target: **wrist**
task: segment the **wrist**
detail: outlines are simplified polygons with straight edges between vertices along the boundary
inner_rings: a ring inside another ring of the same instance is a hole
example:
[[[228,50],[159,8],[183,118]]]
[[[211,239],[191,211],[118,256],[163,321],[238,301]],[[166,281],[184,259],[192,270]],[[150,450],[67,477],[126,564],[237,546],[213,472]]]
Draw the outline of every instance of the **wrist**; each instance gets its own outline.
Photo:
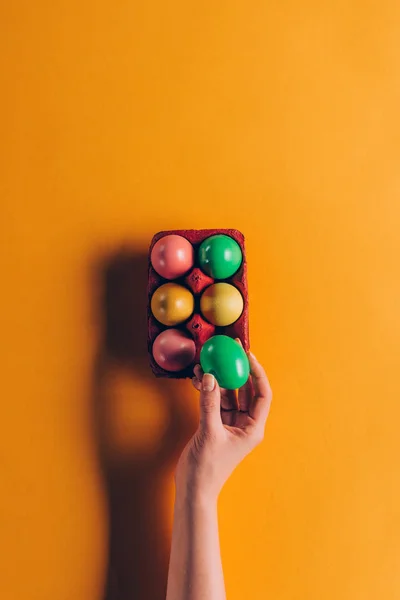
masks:
[[[204,510],[213,510],[217,508],[218,495],[212,493],[208,490],[197,487],[196,488],[185,485],[180,485],[176,484],[175,507],[179,510],[197,509]]]

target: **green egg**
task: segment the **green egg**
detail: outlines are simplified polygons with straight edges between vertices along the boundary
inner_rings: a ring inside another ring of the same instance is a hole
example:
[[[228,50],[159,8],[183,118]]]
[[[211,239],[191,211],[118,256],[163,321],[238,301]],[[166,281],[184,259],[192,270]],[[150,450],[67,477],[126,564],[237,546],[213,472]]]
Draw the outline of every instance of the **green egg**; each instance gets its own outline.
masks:
[[[198,256],[200,265],[203,271],[215,279],[226,279],[234,275],[241,265],[243,257],[241,249],[238,243],[232,237],[222,234],[217,234],[207,238],[200,244]]]
[[[200,353],[200,363],[204,372],[213,374],[221,387],[228,389],[237,389],[246,383],[250,373],[250,367],[248,358],[241,345],[232,338],[224,335],[215,335],[205,342]]]

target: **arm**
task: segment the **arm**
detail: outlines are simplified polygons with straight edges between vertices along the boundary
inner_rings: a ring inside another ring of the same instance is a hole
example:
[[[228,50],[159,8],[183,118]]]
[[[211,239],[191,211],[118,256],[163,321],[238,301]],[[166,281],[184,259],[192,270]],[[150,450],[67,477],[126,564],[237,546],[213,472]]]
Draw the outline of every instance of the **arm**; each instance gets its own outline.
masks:
[[[225,600],[224,582],[220,555],[216,501],[202,499],[193,495],[186,495],[178,491],[175,505],[172,544],[168,582],[167,600],[198,600],[202,599],[217,600]]]
[[[167,600],[226,600],[219,543],[217,512],[217,500],[224,483],[238,464],[262,439],[272,397],[271,391],[265,372],[253,355],[249,354],[251,378],[238,392],[221,389],[213,376],[209,374],[203,374],[199,366],[195,367],[194,387],[200,391],[200,423],[197,431],[186,447],[179,461],[176,473],[176,495],[171,554],[168,579]]]

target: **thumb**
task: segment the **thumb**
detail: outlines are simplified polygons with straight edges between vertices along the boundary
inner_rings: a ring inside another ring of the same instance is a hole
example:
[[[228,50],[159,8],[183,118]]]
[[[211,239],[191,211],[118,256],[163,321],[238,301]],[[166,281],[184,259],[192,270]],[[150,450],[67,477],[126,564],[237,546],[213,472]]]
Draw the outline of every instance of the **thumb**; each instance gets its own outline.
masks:
[[[219,385],[213,375],[209,373],[205,373],[202,380],[202,385],[200,393],[200,426],[203,431],[209,431],[214,430],[222,423],[221,419],[220,408],[221,401]]]

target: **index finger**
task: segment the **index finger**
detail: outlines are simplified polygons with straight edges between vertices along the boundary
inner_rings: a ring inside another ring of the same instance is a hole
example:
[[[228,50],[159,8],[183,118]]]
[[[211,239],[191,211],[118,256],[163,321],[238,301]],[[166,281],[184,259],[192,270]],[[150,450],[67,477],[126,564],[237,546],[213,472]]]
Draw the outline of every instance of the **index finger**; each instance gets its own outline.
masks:
[[[265,422],[268,416],[269,411],[272,398],[272,391],[266,374],[263,368],[252,353],[248,354],[250,365],[250,369],[254,391],[254,397],[249,412],[250,416],[256,421],[261,421]]]

